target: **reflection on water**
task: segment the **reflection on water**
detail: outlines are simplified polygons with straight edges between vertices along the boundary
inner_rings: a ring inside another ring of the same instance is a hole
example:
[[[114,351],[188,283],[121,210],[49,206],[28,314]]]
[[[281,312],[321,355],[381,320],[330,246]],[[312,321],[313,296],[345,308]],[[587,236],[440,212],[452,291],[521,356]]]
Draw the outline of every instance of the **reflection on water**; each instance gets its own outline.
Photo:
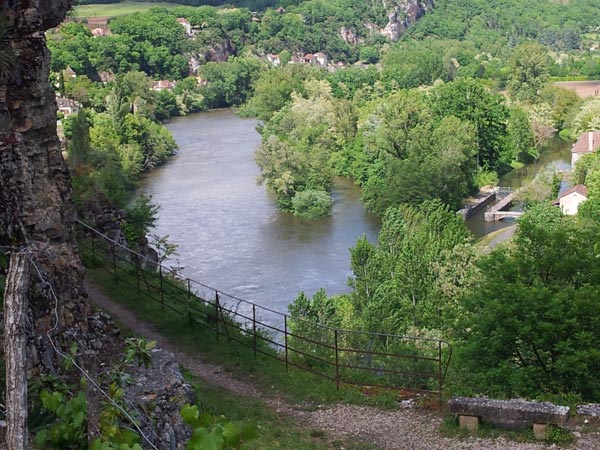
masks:
[[[349,249],[363,233],[372,241],[376,241],[380,223],[376,217],[366,212],[359,201],[360,191],[347,179],[336,179],[334,186],[334,211],[331,217],[315,221],[304,220],[278,211],[273,197],[255,181],[259,171],[254,160],[254,151],[260,143],[260,137],[255,130],[256,121],[237,117],[229,110],[220,110],[176,119],[168,124],[180,148],[178,155],[146,178],[142,191],[151,195],[160,207],[156,234],[170,236],[170,241],[179,246],[177,259],[184,268],[184,275],[212,286],[222,291],[283,311],[302,289],[311,295],[322,286],[331,294],[347,291],[346,279],[351,275]]]
[[[533,163],[512,171],[501,177],[499,185],[503,187],[509,187],[516,190],[530,183],[536,175],[545,170],[553,170],[562,171],[570,169],[571,152],[570,151],[571,147],[570,143],[555,136],[544,145],[540,152],[540,158]],[[480,237],[497,230],[510,226],[514,224],[514,220],[506,220],[495,222],[484,222],[483,217],[483,210],[466,221],[468,228],[474,233],[476,237]]]

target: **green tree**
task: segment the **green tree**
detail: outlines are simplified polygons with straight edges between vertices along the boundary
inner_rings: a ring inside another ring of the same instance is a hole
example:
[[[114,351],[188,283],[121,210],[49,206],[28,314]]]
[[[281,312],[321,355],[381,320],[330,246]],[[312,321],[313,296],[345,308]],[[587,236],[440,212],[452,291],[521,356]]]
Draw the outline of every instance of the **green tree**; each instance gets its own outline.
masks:
[[[378,246],[373,246],[364,239],[360,239],[351,251],[353,272],[351,300],[357,313],[368,329],[380,332],[404,334],[409,330],[416,332],[424,328],[443,328],[451,308],[446,308],[436,282],[441,267],[452,267],[461,258],[453,250],[456,246],[470,243],[470,235],[461,218],[452,210],[438,201],[430,201],[414,207],[404,206],[389,208],[384,216]]]
[[[297,193],[292,200],[292,206],[294,214],[300,217],[308,219],[314,219],[330,215],[333,203],[331,195],[325,191],[308,189]]]
[[[531,43],[533,44],[522,44],[514,49],[510,62],[510,73],[508,83],[509,91],[513,99],[523,101],[532,101],[538,98],[549,76],[549,59],[547,51],[544,47],[539,44]]]
[[[72,137],[68,147],[69,163],[71,167],[75,168],[90,162],[91,147],[90,142],[90,136],[87,112],[82,108],[74,117],[72,123]]]
[[[535,159],[539,156],[536,147],[535,137],[533,133],[529,118],[526,112],[522,108],[512,107],[507,125],[508,139],[511,152],[511,160],[524,163],[528,163]]]
[[[511,160],[511,149],[506,145],[507,125],[509,111],[502,96],[493,92],[480,80],[468,79],[458,79],[450,83],[446,83],[435,86],[431,91],[428,97],[428,105],[435,116],[440,118],[452,115],[462,120],[470,121],[476,128],[478,151],[476,157],[477,165],[486,170],[493,170],[501,173],[507,171],[510,167],[505,164]]]
[[[599,339],[600,304],[597,294],[599,287],[600,273],[596,261],[600,252],[600,227],[583,222],[579,223],[568,217],[562,217],[558,209],[545,203],[529,209],[520,220],[517,234],[512,245],[498,249],[483,259],[480,265],[482,275],[476,289],[472,290],[465,300],[466,320],[458,327],[462,337],[460,347],[460,363],[465,369],[466,382],[480,392],[492,395],[534,397],[543,393],[572,393],[581,395],[584,400],[597,401],[600,397],[600,386],[596,375],[600,367],[600,352],[593,343]]]

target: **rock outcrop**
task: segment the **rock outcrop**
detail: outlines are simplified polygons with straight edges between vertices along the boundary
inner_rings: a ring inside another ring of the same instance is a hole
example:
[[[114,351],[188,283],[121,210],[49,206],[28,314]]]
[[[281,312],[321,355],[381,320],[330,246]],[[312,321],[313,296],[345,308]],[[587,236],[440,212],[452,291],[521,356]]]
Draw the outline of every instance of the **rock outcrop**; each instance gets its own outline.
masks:
[[[393,41],[397,41],[406,31],[406,30],[434,7],[434,0],[382,0],[384,8],[387,12],[387,24],[382,28],[374,22],[367,22],[363,24],[363,28],[358,30],[347,26],[342,26],[339,31],[341,38],[350,45],[354,46],[363,42],[365,36],[371,33],[378,33]],[[378,20],[372,17],[371,19]]]
[[[71,183],[68,169],[63,159],[56,128],[56,107],[55,96],[49,82],[50,55],[45,42],[44,31],[60,24],[70,6],[70,0],[1,0],[0,5],[0,246],[16,249],[25,249],[34,266],[31,271],[29,294],[27,364],[28,375],[34,376],[41,372],[61,374],[62,360],[54,351],[48,340],[48,333],[59,346],[66,348],[72,342],[77,342],[79,351],[93,351],[102,358],[109,355],[114,359],[123,345],[113,324],[106,316],[92,312],[83,284],[84,270],[78,254],[74,229],[76,214],[71,198]],[[134,371],[133,375],[140,378],[133,381],[140,391],[131,393],[129,401],[140,405],[152,390],[159,401],[146,424],[157,447],[183,449],[186,435],[178,412],[181,405],[192,400],[191,389],[183,380],[173,357],[155,358],[157,368],[146,372]],[[173,438],[178,439],[177,446],[172,446]]]
[[[70,200],[71,193],[69,173],[62,157],[60,144],[56,131],[56,107],[54,93],[48,81],[50,56],[45,43],[44,31],[60,24],[69,6],[69,0],[7,0],[0,3],[0,24],[4,41],[0,47],[3,74],[0,80],[0,245],[26,247],[44,279],[50,281],[59,301],[57,305],[58,321],[55,336],[62,336],[64,331],[73,328],[85,331],[89,305],[84,297],[82,284],[84,272],[76,248],[72,225],[76,219],[75,210]],[[46,334],[54,325],[54,302],[46,285],[40,281],[38,271],[32,269],[30,302],[33,327],[29,369],[35,372],[43,366],[51,372],[56,366],[57,357],[48,350]]]
[[[156,436],[156,440],[162,444],[158,448],[173,449],[184,449],[187,441],[191,435],[192,431],[183,421],[179,412],[183,404],[194,404],[194,390],[183,378],[177,361],[172,353],[159,349],[154,349],[151,354],[152,362],[148,368],[134,364],[126,370],[137,382],[129,384],[124,387],[125,397],[136,410],[145,412],[140,425],[145,434]]]
[[[409,26],[413,24],[427,12],[433,8],[434,0],[394,0],[396,1],[386,2],[391,4],[385,6],[388,7],[388,22],[384,28],[379,32],[394,42],[399,39]]]

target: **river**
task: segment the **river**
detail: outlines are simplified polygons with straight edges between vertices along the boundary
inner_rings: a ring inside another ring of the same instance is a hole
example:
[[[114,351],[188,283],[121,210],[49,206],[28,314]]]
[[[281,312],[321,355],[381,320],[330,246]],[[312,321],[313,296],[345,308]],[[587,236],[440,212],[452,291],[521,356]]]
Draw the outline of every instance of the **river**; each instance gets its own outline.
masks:
[[[175,119],[166,124],[179,144],[179,153],[162,167],[154,171],[145,178],[142,192],[151,195],[160,208],[155,233],[161,236],[169,234],[169,241],[179,246],[177,258],[183,269],[181,274],[225,292],[284,312],[302,289],[310,296],[322,286],[330,294],[347,292],[347,278],[351,275],[349,249],[363,233],[370,241],[376,242],[380,224],[377,217],[366,212],[359,200],[360,193],[350,180],[337,179],[333,191],[334,201],[333,216],[314,221],[304,220],[277,210],[275,199],[255,181],[260,171],[254,161],[254,152],[261,142],[255,129],[256,121],[238,117],[228,110],[218,110]]]
[[[544,144],[540,151],[540,157],[532,163],[511,171],[502,176],[499,181],[500,186],[509,188],[516,190],[530,183],[534,177],[545,170],[552,170],[563,171],[571,169],[571,147],[570,143],[556,136]],[[514,220],[506,220],[495,222],[485,222],[483,216],[484,210],[483,210],[466,221],[467,226],[476,237],[481,237],[487,234],[512,225],[514,224]],[[564,180],[562,188],[565,186]]]
[[[333,216],[315,221],[304,220],[277,210],[274,197],[255,181],[260,172],[254,160],[254,152],[260,143],[260,136],[255,129],[256,121],[237,117],[231,110],[219,110],[174,119],[166,125],[173,134],[179,146],[179,153],[162,167],[145,177],[142,193],[151,194],[160,208],[155,233],[161,236],[168,235],[171,243],[178,245],[178,254],[171,258],[171,264],[183,266],[181,274],[222,291],[280,311],[286,311],[288,305],[303,289],[309,296],[323,286],[330,295],[348,291],[347,278],[351,275],[349,249],[363,233],[372,242],[376,242],[380,224],[377,217],[366,212],[359,200],[360,190],[349,180],[341,178],[335,180],[333,192],[334,199]],[[501,185],[517,188],[526,183],[543,168],[553,165],[563,168],[568,167],[570,156],[569,145],[557,139],[549,143],[537,162],[505,175],[501,180]],[[511,224],[507,222],[484,223],[482,213],[470,219],[467,224],[477,237]]]

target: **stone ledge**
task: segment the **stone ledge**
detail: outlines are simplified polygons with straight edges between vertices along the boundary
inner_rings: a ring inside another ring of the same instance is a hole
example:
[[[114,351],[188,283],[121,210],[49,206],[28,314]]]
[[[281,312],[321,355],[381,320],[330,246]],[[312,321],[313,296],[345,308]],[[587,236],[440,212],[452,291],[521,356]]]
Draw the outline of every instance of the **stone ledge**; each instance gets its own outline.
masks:
[[[581,415],[594,417],[596,418],[600,418],[600,404],[596,403],[589,403],[585,404],[582,404],[577,406],[577,414]]]
[[[569,416],[570,408],[549,403],[529,402],[522,400],[498,400],[483,398],[455,397],[448,401],[449,412],[459,415],[473,416],[498,426],[514,429],[523,428],[537,424],[553,424],[565,426]]]

